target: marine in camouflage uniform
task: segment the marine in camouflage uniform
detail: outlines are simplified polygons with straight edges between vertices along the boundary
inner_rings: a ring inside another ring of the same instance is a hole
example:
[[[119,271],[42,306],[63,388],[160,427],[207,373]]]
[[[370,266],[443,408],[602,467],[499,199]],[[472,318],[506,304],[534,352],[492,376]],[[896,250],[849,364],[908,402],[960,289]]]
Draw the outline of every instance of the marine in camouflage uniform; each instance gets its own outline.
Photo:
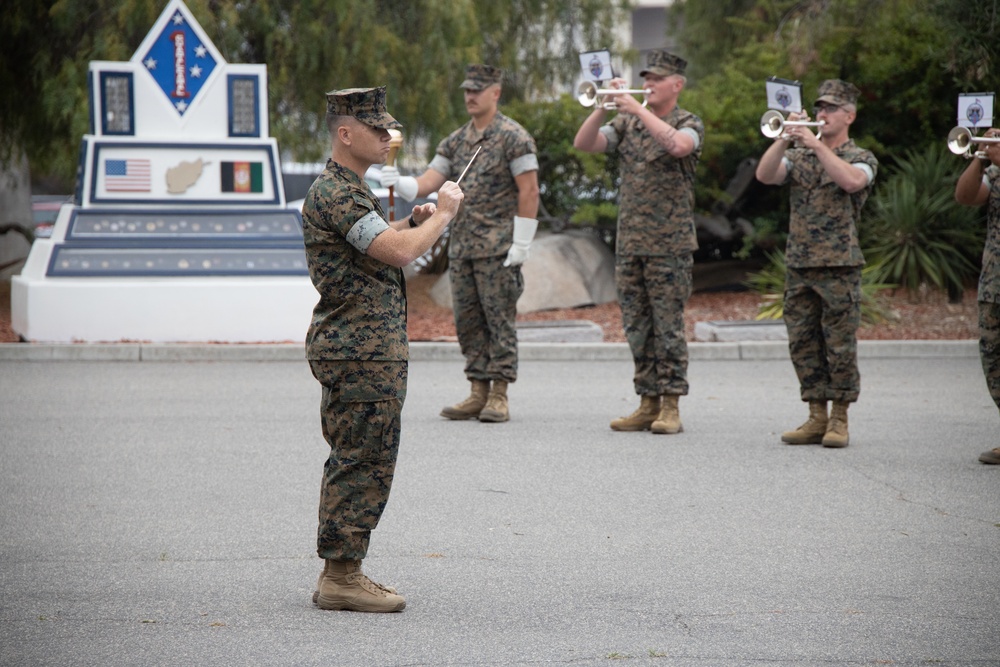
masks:
[[[987,232],[978,287],[978,308],[980,337],[979,346],[982,365],[989,393],[1000,410],[1000,165],[1000,144],[986,144],[987,159],[974,158],[956,184],[956,200],[966,205],[978,205],[987,204]],[[980,454],[979,461],[988,464],[1000,464],[1000,446]],[[990,137],[1000,136],[1000,131],[991,127],[985,134]]]
[[[406,222],[388,224],[380,203],[362,177],[365,169],[388,152],[389,128],[402,127],[385,110],[385,88],[336,90],[327,94],[327,117],[333,140],[333,157],[308,191],[303,207],[303,233],[309,273],[319,296],[306,337],[306,355],[314,376],[322,385],[321,411],[323,435],[330,447],[321,485],[317,554],[327,562],[313,599],[321,608],[372,611],[398,611],[406,605],[402,597],[366,578],[359,568],[367,553],[371,533],[376,527],[389,497],[400,438],[400,415],[406,392],[408,357],[405,289],[402,269],[385,261],[394,254],[375,250],[398,241],[382,235],[411,234],[396,245],[418,255],[426,250],[445,228],[445,216],[420,206]],[[339,143],[341,131],[350,132],[351,143]],[[427,230],[399,231],[423,225]],[[450,215],[459,207],[455,201]]]
[[[426,172],[418,178],[400,177],[394,169],[382,170],[382,184],[393,183],[404,198],[429,194],[446,178],[458,179],[477,151],[481,149],[460,183],[466,195],[461,212],[452,225],[448,245],[450,279],[457,336],[465,361],[465,375],[472,385],[472,394],[457,405],[444,408],[441,415],[452,420],[475,418],[489,422],[508,421],[507,384],[516,381],[518,368],[516,324],[516,304],[524,289],[521,267],[537,226],[538,191],[537,178],[538,164],[536,144],[528,132],[518,123],[496,110],[503,71],[485,64],[468,65],[462,86],[472,119],[440,142]]]
[[[676,433],[682,430],[677,405],[678,397],[688,393],[688,355],[684,327],[684,307],[692,291],[693,251],[698,248],[694,219],[694,179],[704,140],[704,124],[698,116],[677,106],[677,98],[683,86],[686,61],[662,48],[649,52],[645,69],[640,73],[649,92],[646,109],[632,96],[615,96],[619,114],[603,126],[604,112],[600,104],[580,128],[574,146],[584,150],[619,153],[621,174],[616,253],[616,282],[624,328],[634,360],[634,390],[642,399],[637,413],[611,422],[612,429],[628,431],[651,430],[657,433]]]
[[[331,456],[326,463],[317,550],[321,558],[364,559],[371,531],[375,528],[388,499],[399,441],[401,408],[405,398],[408,352],[403,271],[371,258],[350,244],[348,236],[362,218],[373,213],[385,220],[385,212],[363,179],[331,159],[308,192],[303,209],[303,226],[310,276],[320,295],[306,339],[306,353],[314,375],[323,386],[322,409],[324,435],[331,446]],[[354,519],[345,520],[341,507]]]
[[[848,445],[846,407],[858,399],[860,388],[856,335],[861,315],[861,272],[864,260],[858,241],[857,221],[873,186],[878,164],[874,155],[849,139],[848,130],[856,115],[857,87],[838,79],[822,82],[816,103],[818,116],[825,124],[820,138],[804,127],[785,126],[789,138],[778,138],[762,159],[757,174],[763,182],[791,184],[789,233],[785,256],[787,268],[784,298],[784,317],[788,333],[791,359],[799,379],[801,400],[810,403],[810,420],[796,431],[784,433],[781,439],[788,444],[823,444],[831,448]],[[802,145],[789,148],[790,138],[799,139]],[[832,413],[827,417],[826,402],[832,400]]]

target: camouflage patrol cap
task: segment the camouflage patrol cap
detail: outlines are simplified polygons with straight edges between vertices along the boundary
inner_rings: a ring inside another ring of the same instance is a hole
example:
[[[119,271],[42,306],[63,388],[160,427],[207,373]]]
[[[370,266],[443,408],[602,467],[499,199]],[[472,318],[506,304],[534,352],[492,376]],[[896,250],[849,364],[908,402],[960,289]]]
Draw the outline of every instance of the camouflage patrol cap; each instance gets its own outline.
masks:
[[[647,67],[639,73],[640,78],[648,73],[652,73],[661,76],[680,75],[684,74],[687,63],[684,59],[671,53],[665,49],[654,49],[647,53]]]
[[[476,91],[482,90],[493,84],[500,84],[502,77],[502,70],[498,68],[483,64],[472,64],[467,66],[465,74],[465,80],[461,83],[460,88]]]
[[[326,93],[328,115],[351,116],[372,127],[383,129],[399,129],[403,126],[386,112],[386,90],[385,86],[374,88],[354,88],[331,91]]]
[[[821,83],[818,90],[818,96],[815,103],[824,102],[840,106],[848,104],[855,105],[858,97],[860,93],[859,89],[849,82],[837,79],[830,79]]]

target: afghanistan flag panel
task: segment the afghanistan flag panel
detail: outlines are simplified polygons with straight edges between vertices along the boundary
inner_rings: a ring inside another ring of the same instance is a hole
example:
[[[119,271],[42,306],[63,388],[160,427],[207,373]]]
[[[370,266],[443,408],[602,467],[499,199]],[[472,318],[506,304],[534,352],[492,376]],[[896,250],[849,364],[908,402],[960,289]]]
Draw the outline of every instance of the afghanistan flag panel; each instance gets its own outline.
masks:
[[[247,193],[263,193],[263,165],[259,162],[221,162],[221,192]]]

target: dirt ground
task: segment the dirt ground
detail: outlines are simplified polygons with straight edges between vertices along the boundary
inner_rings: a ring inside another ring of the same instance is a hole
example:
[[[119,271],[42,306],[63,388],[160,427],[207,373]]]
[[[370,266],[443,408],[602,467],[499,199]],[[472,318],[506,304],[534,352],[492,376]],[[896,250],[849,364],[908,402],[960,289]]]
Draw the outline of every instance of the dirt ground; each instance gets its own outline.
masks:
[[[969,289],[960,304],[949,304],[945,294],[933,292],[924,296],[922,301],[912,300],[902,291],[882,295],[889,308],[892,321],[874,326],[863,326],[858,333],[859,339],[938,339],[942,340],[978,338],[978,321],[975,289]],[[409,308],[408,325],[411,341],[454,340],[456,334],[451,310],[437,305],[429,297],[428,290],[438,276],[417,276],[407,282]],[[685,328],[688,341],[692,341],[695,322],[702,321],[753,320],[763,299],[755,293],[744,291],[705,291],[692,294],[685,311]],[[625,342],[620,309],[616,302],[592,307],[544,311],[519,315],[518,319],[525,321],[548,320],[590,320],[602,326],[605,342]]]
[[[891,321],[882,324],[862,327],[858,333],[860,339],[900,340],[905,339],[978,339],[976,291],[969,288],[960,304],[950,304],[943,293],[931,292],[916,300],[903,291],[883,293],[882,297],[890,308]],[[438,276],[418,275],[407,282],[409,335],[411,341],[455,341],[455,329],[451,310],[434,304],[427,292]],[[762,299],[756,293],[743,291],[708,291],[694,293],[686,306],[685,318],[687,339],[693,340],[694,324],[699,321],[739,320],[754,319]],[[526,321],[551,320],[591,320],[603,328],[605,342],[624,342],[620,308],[616,302],[590,307],[544,311],[520,315],[518,319]],[[0,281],[0,342],[16,342],[20,340],[10,324],[10,281]]]

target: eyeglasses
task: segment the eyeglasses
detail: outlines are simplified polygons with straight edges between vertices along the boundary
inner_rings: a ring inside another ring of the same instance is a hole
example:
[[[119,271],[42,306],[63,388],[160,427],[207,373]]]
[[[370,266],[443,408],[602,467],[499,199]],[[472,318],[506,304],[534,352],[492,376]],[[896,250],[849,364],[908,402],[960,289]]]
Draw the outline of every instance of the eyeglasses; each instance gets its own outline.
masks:
[[[813,107],[814,114],[819,114],[820,112],[824,112],[828,114],[837,112],[841,107],[837,105],[825,104],[818,104]]]

